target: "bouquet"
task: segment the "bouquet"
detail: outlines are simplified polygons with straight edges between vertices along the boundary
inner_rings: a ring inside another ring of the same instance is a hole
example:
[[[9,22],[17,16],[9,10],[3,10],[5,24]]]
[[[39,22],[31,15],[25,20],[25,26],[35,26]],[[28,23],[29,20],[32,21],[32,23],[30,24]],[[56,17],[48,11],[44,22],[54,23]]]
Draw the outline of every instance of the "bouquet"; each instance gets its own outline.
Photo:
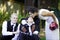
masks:
[[[58,28],[58,24],[55,22],[53,22],[51,23],[49,28],[51,29],[49,30],[53,30],[52,31]]]

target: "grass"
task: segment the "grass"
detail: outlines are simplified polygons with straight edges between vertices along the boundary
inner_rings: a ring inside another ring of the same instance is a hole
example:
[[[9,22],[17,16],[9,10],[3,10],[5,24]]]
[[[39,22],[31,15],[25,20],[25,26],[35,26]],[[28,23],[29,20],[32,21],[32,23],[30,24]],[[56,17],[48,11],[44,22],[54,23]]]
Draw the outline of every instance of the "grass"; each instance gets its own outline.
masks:
[[[41,37],[41,40],[46,40],[46,38],[45,37]]]
[[[41,29],[40,32],[40,40],[46,40],[45,35],[44,29]]]

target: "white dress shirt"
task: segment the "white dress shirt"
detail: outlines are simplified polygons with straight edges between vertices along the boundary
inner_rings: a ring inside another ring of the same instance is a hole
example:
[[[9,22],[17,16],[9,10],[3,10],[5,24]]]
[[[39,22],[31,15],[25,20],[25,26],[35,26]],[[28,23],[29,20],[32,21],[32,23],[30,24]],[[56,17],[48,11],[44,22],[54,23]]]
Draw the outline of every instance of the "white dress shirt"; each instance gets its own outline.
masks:
[[[13,40],[17,40],[17,38],[19,35],[20,29],[19,31],[20,25],[19,23],[18,28],[17,32],[19,33],[15,34],[14,38],[11,39]]]
[[[29,30],[31,36],[32,34],[31,25],[35,22],[31,22],[33,23],[27,23],[29,26]]]
[[[2,25],[2,35],[5,36],[9,35],[13,35],[13,32],[11,32],[7,31],[7,21],[4,21]],[[15,23],[13,27],[14,28],[15,27]],[[12,21],[11,24],[12,25],[13,25]],[[19,30],[20,29],[16,30],[19,31]],[[12,30],[14,31],[14,29]]]

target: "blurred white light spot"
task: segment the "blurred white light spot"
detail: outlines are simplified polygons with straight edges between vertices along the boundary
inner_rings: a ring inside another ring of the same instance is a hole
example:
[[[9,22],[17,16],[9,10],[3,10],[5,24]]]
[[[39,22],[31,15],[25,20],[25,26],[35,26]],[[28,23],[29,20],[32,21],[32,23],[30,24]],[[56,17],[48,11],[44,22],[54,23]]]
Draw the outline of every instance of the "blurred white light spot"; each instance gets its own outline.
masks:
[[[8,6],[12,5],[11,4],[11,2],[8,2]]]
[[[13,5],[9,8],[13,9]]]

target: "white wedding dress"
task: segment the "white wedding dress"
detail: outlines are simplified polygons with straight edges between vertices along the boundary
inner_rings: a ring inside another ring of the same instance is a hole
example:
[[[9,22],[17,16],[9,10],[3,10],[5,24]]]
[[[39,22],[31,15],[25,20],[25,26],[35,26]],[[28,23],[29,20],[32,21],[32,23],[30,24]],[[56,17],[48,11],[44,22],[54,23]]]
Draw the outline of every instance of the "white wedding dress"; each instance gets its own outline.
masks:
[[[43,11],[49,12],[49,10],[44,9],[40,9],[38,13],[40,19],[45,20],[46,20],[45,25],[45,32],[46,40],[59,40],[59,27],[55,30],[53,31],[52,32],[49,28],[49,25],[52,24],[50,23],[54,21],[52,17],[50,16],[43,16],[41,15]],[[56,20],[58,24],[58,27],[59,25],[59,23],[57,17]]]

